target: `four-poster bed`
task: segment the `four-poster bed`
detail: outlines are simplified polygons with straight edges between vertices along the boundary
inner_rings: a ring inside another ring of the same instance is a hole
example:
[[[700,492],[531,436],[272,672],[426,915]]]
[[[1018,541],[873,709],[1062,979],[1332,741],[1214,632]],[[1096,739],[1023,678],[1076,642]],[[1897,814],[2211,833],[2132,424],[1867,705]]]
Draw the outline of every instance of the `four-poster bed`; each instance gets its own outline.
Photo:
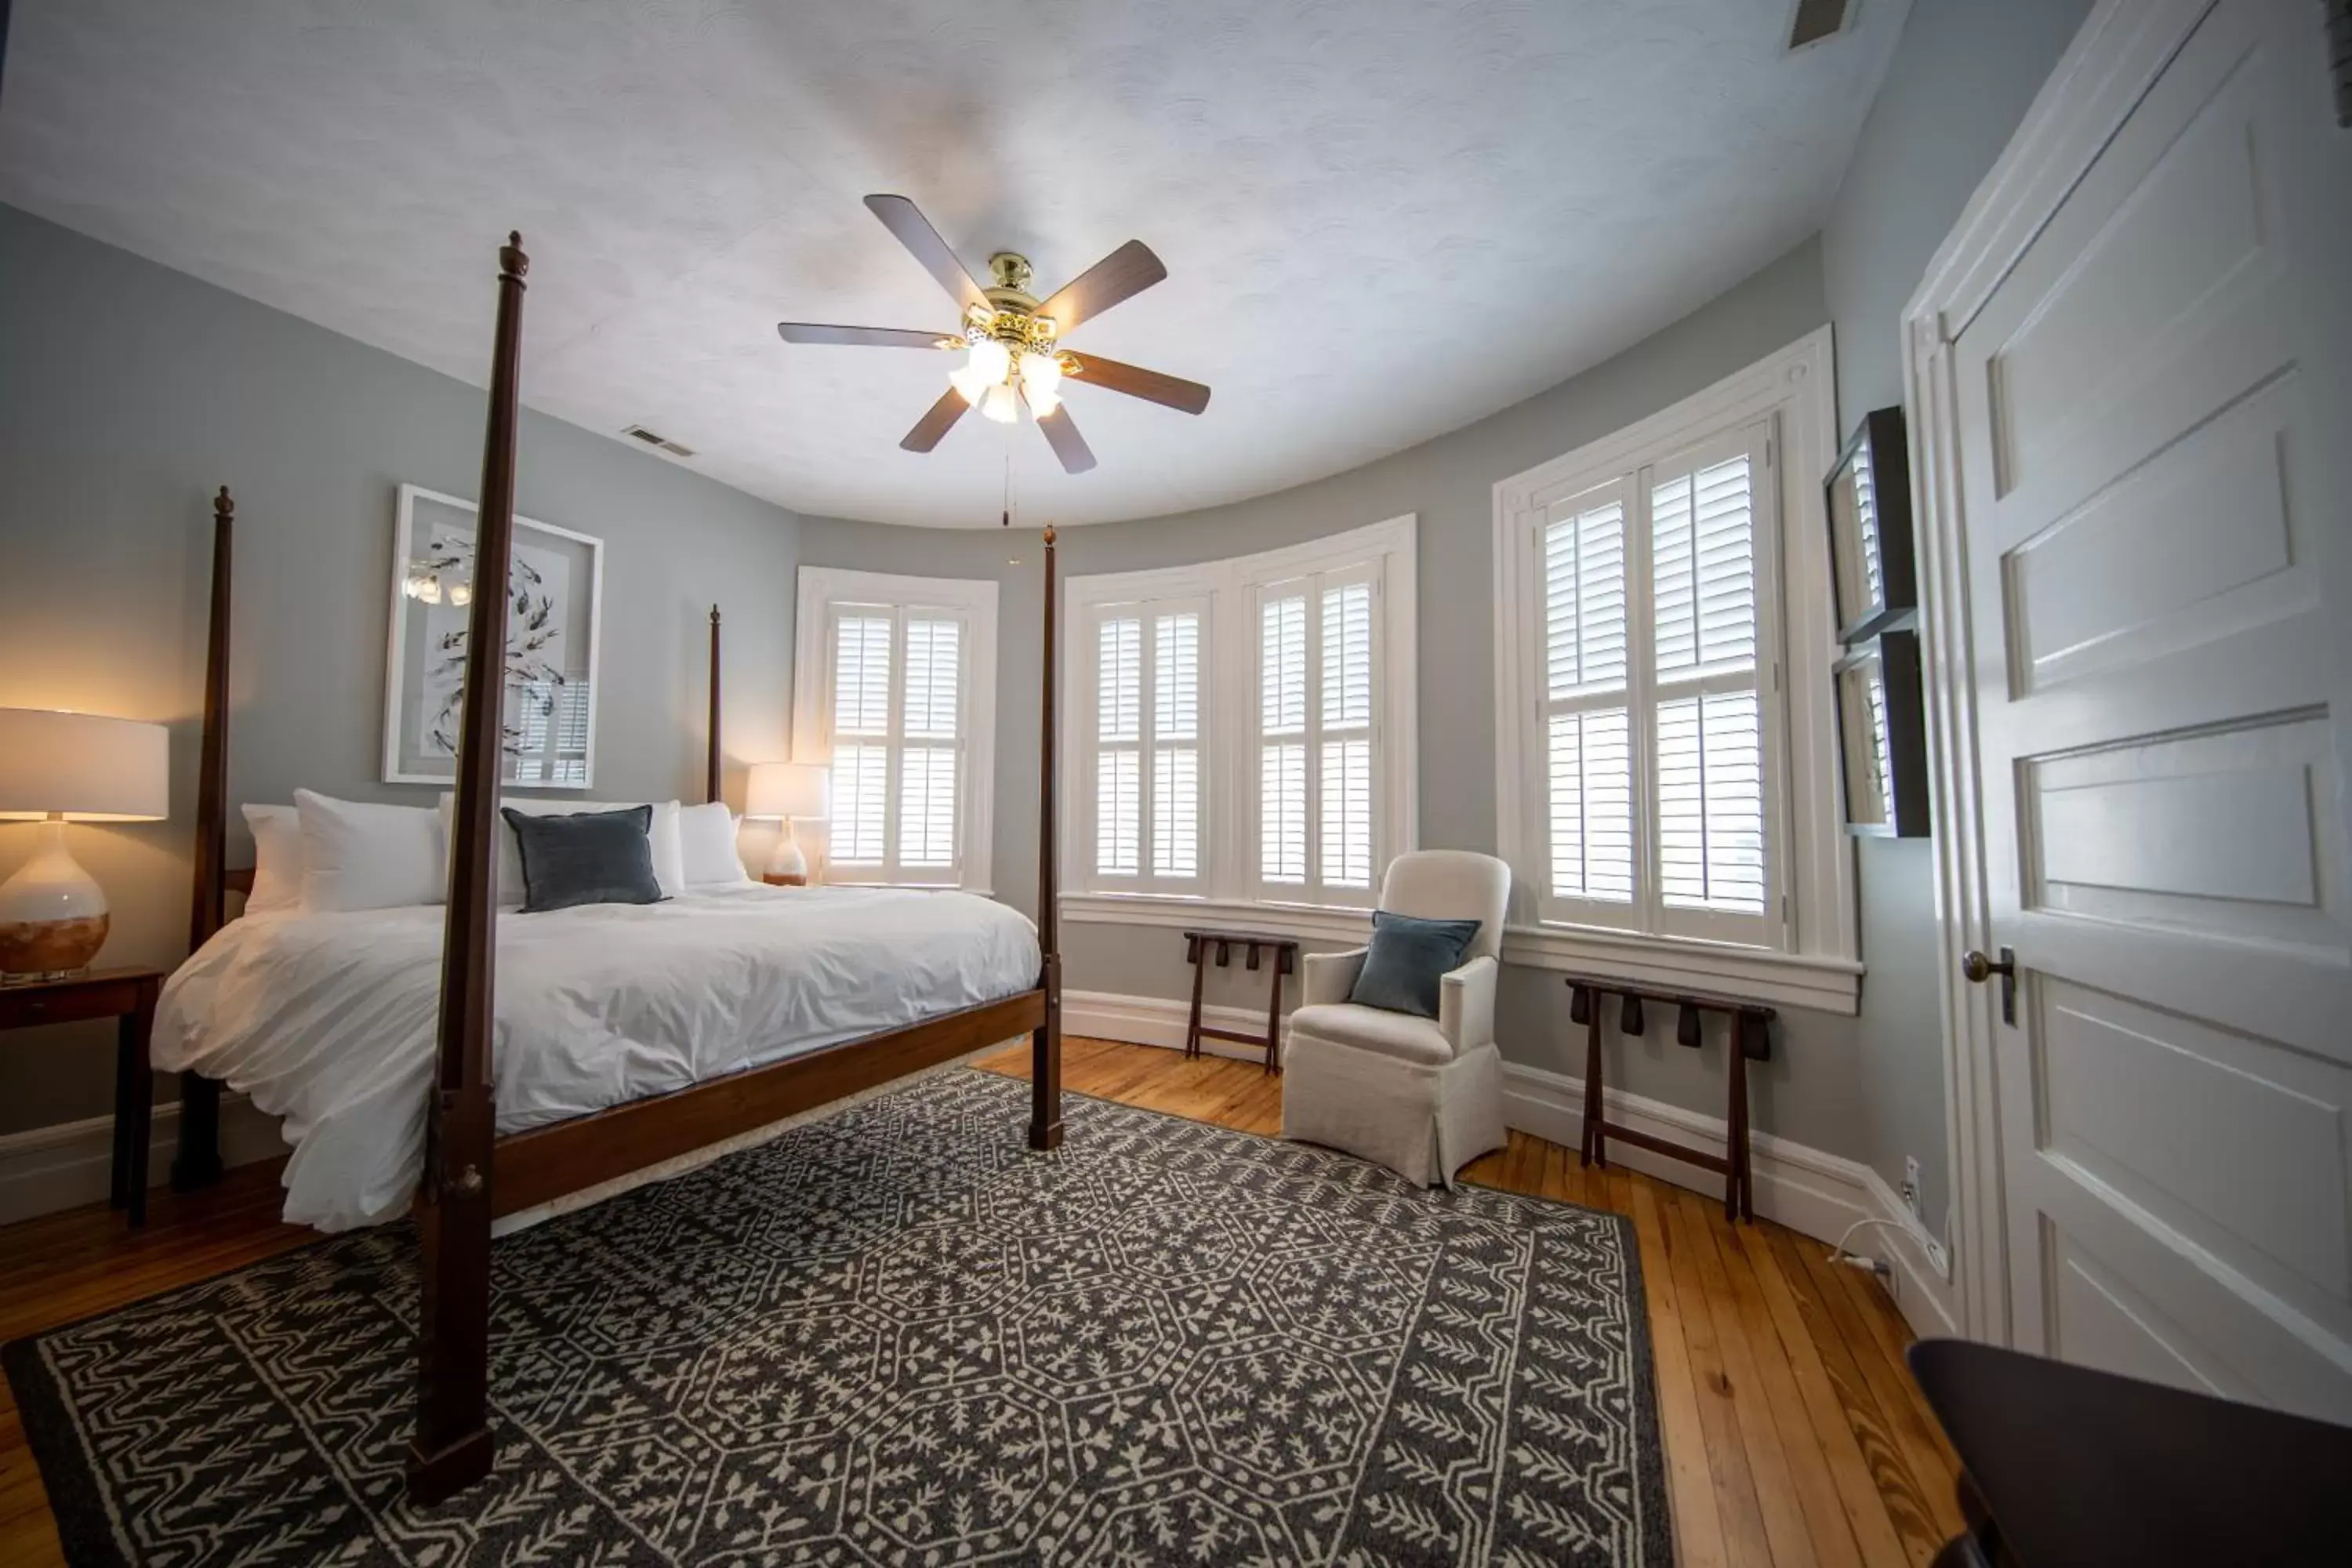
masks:
[[[412,1201],[420,1243],[419,1403],[407,1473],[410,1495],[426,1503],[446,1497],[485,1476],[493,1458],[487,1417],[492,1221],[583,1193],[1025,1033],[1032,1037],[1034,1072],[1028,1145],[1047,1151],[1060,1144],[1061,968],[1057,950],[1055,552],[1052,530],[1045,532],[1036,980],[1025,989],[565,1119],[500,1134],[491,1072],[497,961],[495,936],[503,668],[513,515],[521,300],[528,263],[515,235],[503,248],[476,548],[478,572],[499,577],[477,583],[469,611],[464,698],[451,816],[447,900],[440,945],[437,1023],[420,1177]],[[192,940],[200,946],[224,925],[226,890],[251,891],[253,873],[226,868],[226,671],[232,513],[226,488],[215,504],[215,544]],[[219,1170],[214,1137],[219,1083],[190,1074],[175,1181],[197,1185]],[[719,613],[711,609],[707,796],[720,798]]]

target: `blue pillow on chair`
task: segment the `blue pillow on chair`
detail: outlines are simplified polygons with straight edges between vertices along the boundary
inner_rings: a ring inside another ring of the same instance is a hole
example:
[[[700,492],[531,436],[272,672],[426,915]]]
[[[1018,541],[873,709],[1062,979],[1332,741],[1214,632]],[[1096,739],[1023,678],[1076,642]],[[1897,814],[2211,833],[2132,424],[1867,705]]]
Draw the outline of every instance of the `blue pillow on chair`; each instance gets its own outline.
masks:
[[[1438,1016],[1442,977],[1461,965],[1463,952],[1476,936],[1482,923],[1475,920],[1428,920],[1376,910],[1370,947],[1349,999],[1355,1004],[1434,1019]]]

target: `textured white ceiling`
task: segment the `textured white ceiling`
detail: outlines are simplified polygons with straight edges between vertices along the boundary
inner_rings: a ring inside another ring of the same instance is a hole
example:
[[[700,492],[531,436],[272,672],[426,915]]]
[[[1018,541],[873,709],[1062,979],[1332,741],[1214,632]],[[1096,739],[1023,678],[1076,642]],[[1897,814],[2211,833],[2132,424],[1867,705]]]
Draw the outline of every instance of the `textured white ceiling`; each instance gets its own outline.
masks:
[[[478,384],[485,379],[496,243],[518,226],[533,258],[525,333],[525,401],[599,432],[639,421],[698,450],[691,467],[795,510],[899,522],[990,525],[1011,471],[1026,518],[1084,521],[1179,511],[1304,482],[1461,426],[1562,379],[1685,313],[1819,227],[1908,5],[1875,0],[1853,34],[1788,57],[1784,0],[860,0],[793,4],[648,0],[17,0],[0,100],[0,199]],[[975,269],[997,248],[1030,255],[1040,297],[1129,237],[1160,254],[1170,279],[1072,333],[1071,345],[1212,384],[1215,400],[1199,419],[1080,385],[1067,400],[1101,467],[1066,477],[1036,431],[967,418],[928,457],[895,444],[943,386],[948,355],[781,344],[778,319],[944,330],[954,306],[859,202],[882,190],[911,195]]]

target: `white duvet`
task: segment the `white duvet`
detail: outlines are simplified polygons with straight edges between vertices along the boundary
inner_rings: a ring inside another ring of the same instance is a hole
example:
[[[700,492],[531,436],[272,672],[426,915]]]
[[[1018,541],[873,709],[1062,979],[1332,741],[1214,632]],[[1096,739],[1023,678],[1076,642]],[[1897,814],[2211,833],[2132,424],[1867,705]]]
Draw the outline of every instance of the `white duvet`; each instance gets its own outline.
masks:
[[[498,921],[494,1058],[498,1128],[504,1133],[576,1116],[1032,987],[1041,967],[1034,928],[1017,912],[971,895],[841,888],[780,889],[754,886],[693,893],[653,906],[604,905],[530,915],[502,910]],[[172,976],[163,992],[152,1040],[156,1066],[219,1078],[283,1123],[294,1152],[285,1172],[287,1220],[337,1231],[403,1214],[420,1172],[436,1034],[444,907],[423,906],[352,913],[266,915],[232,921]]]

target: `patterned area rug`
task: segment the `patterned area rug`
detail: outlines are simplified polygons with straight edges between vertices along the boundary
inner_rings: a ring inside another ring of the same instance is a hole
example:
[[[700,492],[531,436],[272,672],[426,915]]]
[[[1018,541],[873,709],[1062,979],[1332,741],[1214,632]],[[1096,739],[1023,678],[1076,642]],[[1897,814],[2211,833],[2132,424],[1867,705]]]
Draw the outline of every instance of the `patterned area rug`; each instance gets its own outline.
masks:
[[[436,1510],[407,1506],[400,1473],[413,1373],[414,1238],[403,1228],[346,1235],[193,1288],[6,1347],[6,1366],[73,1563],[1669,1563],[1664,1469],[1633,1228],[1622,1217],[1481,1189],[1425,1193],[1351,1158],[1071,1095],[1066,1148],[1048,1156],[1023,1149],[1026,1085],[961,1069],[497,1244],[493,1479]]]

